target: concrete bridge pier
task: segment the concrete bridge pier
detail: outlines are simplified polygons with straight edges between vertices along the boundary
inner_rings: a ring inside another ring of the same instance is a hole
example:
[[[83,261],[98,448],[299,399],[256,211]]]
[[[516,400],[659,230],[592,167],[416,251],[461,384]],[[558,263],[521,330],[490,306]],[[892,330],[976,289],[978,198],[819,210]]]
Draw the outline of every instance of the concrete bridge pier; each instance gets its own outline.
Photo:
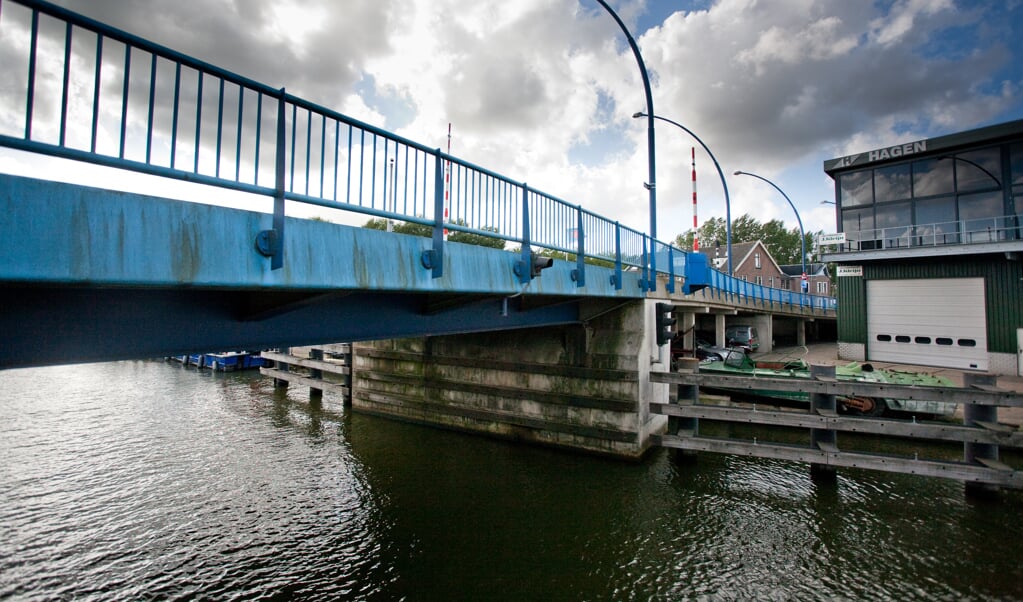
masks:
[[[353,410],[425,424],[628,459],[639,459],[651,446],[651,435],[664,432],[668,418],[649,413],[649,402],[667,403],[669,386],[650,382],[650,371],[665,371],[655,339],[653,300],[638,300],[610,305],[606,302],[583,301],[580,310],[581,324],[483,333],[411,338],[359,343],[354,348]]]
[[[758,353],[767,353],[773,351],[774,343],[773,315],[769,314],[758,314],[753,316],[748,320],[749,324],[757,328],[759,339],[759,344]]]
[[[696,314],[693,312],[682,312],[681,319],[678,325],[678,329],[682,334],[682,349],[695,350],[696,346],[696,334],[695,330],[696,320]]]

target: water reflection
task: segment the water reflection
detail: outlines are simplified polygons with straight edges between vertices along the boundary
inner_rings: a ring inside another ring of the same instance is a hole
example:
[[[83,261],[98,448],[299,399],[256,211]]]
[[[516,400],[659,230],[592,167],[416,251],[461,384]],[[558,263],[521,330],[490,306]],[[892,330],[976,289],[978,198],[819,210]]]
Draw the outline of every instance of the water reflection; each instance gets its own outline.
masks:
[[[833,484],[812,481],[804,464],[704,454],[696,462],[680,463],[663,451],[636,465],[529,447],[349,413],[328,392],[321,403],[310,403],[306,387],[275,391],[269,380],[251,374],[205,375],[156,361],[0,372],[6,396],[0,406],[5,435],[0,441],[0,598],[187,598],[496,599],[1017,599],[1023,597],[1018,494],[991,505],[965,501],[960,483],[842,469]]]

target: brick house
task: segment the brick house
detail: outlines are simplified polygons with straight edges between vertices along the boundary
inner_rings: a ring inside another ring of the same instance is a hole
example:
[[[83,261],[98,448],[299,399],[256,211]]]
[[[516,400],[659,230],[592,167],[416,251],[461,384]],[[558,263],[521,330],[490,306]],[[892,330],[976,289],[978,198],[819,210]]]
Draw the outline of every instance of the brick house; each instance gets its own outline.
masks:
[[[733,276],[742,280],[774,288],[788,288],[789,276],[785,274],[761,241],[741,243],[733,243],[732,247],[733,267]],[[712,261],[715,268],[722,271],[727,271],[727,258],[724,254],[724,249],[720,248]]]

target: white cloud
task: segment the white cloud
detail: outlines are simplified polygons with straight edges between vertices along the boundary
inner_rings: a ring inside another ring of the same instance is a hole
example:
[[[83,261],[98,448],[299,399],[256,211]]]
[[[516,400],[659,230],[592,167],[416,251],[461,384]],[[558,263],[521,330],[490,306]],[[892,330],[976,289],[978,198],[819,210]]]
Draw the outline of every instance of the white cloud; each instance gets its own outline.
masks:
[[[63,5],[210,62],[380,126],[432,147],[446,148],[447,123],[453,123],[452,151],[457,156],[643,230],[648,223],[646,122],[630,115],[646,107],[635,59],[616,25],[595,3],[575,0],[436,0],[271,2],[267,0],[180,0],[176,3],[61,0]],[[727,175],[734,218],[746,212],[761,220],[781,218],[794,227],[787,204],[759,182],[730,175],[737,168],[775,180],[805,212],[806,226],[830,218],[818,202],[831,196],[830,181],[820,170],[823,159],[971,127],[1018,107],[1021,78],[993,82],[992,76],[1012,61],[1011,30],[986,21],[994,6],[980,3],[963,12],[950,0],[898,0],[891,4],[837,0],[717,0],[702,10],[675,13],[637,38],[653,80],[654,110],[693,129],[714,152]],[[667,124],[657,123],[658,232],[665,240],[691,226],[690,137]],[[701,219],[724,214],[723,190],[711,160],[698,149],[697,160]],[[970,52],[949,55],[920,50],[952,27],[987,27],[986,37]],[[646,5],[643,1],[615,4],[625,21],[633,26]],[[588,148],[586,165],[572,162],[579,148]]]
[[[918,18],[932,15],[944,11],[954,10],[955,6],[952,0],[900,0],[893,5],[887,15],[871,20],[871,37],[878,44],[882,46],[888,46],[901,39],[912,31]]]

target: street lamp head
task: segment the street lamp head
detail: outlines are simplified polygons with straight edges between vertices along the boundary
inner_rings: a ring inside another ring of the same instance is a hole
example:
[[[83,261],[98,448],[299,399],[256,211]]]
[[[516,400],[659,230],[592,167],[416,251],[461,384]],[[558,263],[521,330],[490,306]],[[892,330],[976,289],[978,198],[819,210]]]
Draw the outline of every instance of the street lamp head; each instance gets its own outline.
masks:
[[[637,112],[632,115],[632,118],[638,118],[647,116],[647,114],[641,111],[639,112]]]
[[[733,175],[744,175],[744,172],[739,170],[738,170],[734,172]]]
[[[824,199],[826,200],[821,200],[820,203],[822,205],[826,205],[828,204],[833,205],[837,204],[833,201],[828,200]]]

